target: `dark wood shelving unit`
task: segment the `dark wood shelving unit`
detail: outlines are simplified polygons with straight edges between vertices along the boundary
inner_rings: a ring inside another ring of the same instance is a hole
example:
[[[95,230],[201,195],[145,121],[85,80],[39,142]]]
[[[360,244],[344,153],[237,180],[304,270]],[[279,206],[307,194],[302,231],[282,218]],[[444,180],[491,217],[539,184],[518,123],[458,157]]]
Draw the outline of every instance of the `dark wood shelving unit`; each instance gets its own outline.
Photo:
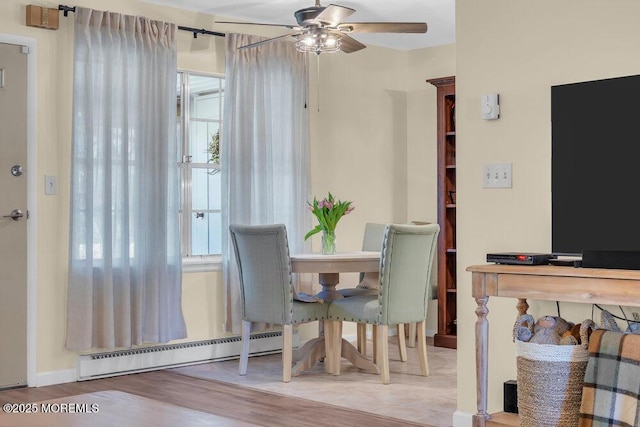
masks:
[[[456,232],[456,140],[455,117],[455,76],[426,80],[437,87],[437,187],[438,222],[441,228],[438,241],[438,330],[434,338],[434,344],[440,347],[457,348],[457,269]]]

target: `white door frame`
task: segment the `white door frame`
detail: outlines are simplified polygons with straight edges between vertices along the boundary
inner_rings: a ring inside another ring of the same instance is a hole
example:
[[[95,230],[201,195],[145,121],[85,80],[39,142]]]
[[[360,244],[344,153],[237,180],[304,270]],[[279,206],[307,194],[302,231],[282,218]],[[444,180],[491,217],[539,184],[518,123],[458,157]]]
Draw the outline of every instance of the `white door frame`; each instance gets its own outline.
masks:
[[[10,34],[0,33],[0,42],[26,46],[29,50],[27,57],[27,77],[28,83],[27,96],[27,205],[29,216],[27,223],[27,383],[29,387],[37,386],[37,241],[37,125],[36,116],[37,70],[36,63],[37,55],[35,38]]]

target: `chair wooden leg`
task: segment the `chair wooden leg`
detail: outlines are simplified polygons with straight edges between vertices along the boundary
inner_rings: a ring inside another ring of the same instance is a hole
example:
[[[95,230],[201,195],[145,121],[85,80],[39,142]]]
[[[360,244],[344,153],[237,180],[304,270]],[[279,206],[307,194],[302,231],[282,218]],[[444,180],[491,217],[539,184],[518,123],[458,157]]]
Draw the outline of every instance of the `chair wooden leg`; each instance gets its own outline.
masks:
[[[417,337],[419,353],[420,360],[421,372],[423,376],[429,376],[429,371],[427,355],[426,342],[426,332],[425,321],[417,323],[417,331],[418,337]]]
[[[282,352],[283,374],[283,382],[287,383],[290,382],[292,373],[292,358],[293,350],[292,346],[293,330],[293,324],[284,324],[283,327],[283,345]]]
[[[336,321],[332,331],[333,336],[331,345],[333,354],[332,365],[333,375],[340,375],[342,346],[343,321]]]
[[[239,375],[246,376],[248,362],[249,346],[250,341],[251,323],[250,321],[242,321],[242,345],[239,366]]]
[[[372,360],[374,364],[377,364],[377,346],[378,340],[377,342],[378,337],[377,332],[377,325],[373,324],[375,325],[372,325],[372,335],[373,353]]]
[[[381,374],[381,380],[383,384],[390,384],[389,365],[388,336],[388,325],[377,325],[377,338],[376,336],[377,346],[376,350],[378,363],[377,364],[380,370]]]
[[[357,323],[357,350],[365,357],[367,352],[366,346],[367,340],[366,331],[367,333],[367,328],[365,323]]]
[[[416,344],[416,324],[415,322],[407,324],[409,325],[408,330],[408,334],[407,347],[414,348]]]
[[[333,372],[333,365],[334,351],[332,345],[333,345],[334,323],[336,322],[328,319],[322,321],[323,325],[323,332],[325,348],[325,355],[324,359],[325,373],[332,374]]]
[[[403,362],[407,362],[407,347],[405,339],[405,331],[404,324],[398,324],[397,327],[398,343],[398,347],[400,356],[400,360]]]

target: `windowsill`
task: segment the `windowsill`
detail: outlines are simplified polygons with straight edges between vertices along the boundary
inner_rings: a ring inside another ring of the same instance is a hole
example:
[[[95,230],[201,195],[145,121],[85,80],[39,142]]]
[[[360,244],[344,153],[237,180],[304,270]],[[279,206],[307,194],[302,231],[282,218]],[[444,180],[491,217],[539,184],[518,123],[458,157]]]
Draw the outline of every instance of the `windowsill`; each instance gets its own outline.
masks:
[[[188,257],[182,258],[182,269],[183,273],[203,272],[216,271],[221,271],[222,261],[221,255],[211,255],[209,256],[198,256]]]

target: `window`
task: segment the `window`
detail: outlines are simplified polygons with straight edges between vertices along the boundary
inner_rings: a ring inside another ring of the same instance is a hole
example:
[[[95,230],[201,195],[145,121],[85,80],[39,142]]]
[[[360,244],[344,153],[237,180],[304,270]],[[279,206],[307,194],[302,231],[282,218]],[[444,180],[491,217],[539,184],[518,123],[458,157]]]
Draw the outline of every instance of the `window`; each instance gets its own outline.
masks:
[[[222,127],[222,119],[224,92],[224,77],[180,72],[177,79],[178,88],[177,111],[177,130],[179,151],[179,162],[182,186],[180,215],[183,257],[197,257],[221,254],[221,180],[219,162],[219,144]]]

